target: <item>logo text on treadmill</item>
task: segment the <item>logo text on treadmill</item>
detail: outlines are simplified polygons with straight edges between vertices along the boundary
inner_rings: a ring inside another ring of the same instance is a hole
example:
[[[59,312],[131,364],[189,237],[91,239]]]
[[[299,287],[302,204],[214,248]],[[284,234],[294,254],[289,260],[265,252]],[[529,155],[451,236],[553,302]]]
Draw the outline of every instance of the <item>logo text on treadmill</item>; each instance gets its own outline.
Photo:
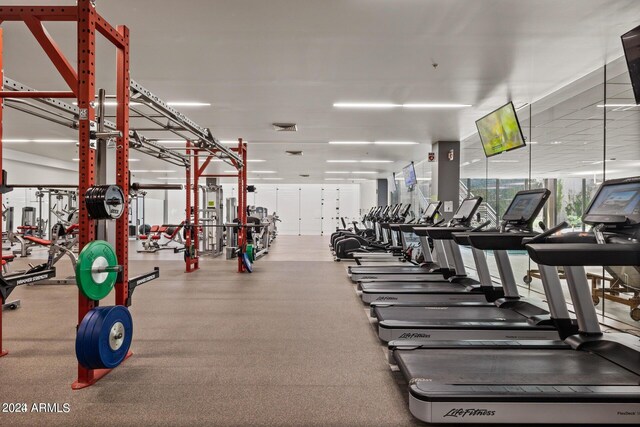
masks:
[[[465,417],[492,416],[496,415],[494,410],[481,409],[477,409],[467,408],[468,409],[460,408],[453,408],[443,416],[446,417],[457,417],[463,418]]]
[[[376,301],[394,301],[398,299],[397,297],[386,296],[376,297]]]
[[[403,333],[397,338],[400,339],[405,339],[424,338],[430,338],[431,336],[430,334],[418,333]]]

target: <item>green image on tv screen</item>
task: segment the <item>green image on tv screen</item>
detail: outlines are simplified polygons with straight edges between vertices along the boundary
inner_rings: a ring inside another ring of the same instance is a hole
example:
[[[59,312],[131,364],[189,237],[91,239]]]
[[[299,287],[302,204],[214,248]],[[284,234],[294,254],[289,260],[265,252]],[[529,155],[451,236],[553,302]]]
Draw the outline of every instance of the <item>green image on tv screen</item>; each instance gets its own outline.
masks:
[[[514,107],[512,103],[509,103],[480,119],[476,123],[485,154],[489,157],[504,152],[525,146],[524,140]]]

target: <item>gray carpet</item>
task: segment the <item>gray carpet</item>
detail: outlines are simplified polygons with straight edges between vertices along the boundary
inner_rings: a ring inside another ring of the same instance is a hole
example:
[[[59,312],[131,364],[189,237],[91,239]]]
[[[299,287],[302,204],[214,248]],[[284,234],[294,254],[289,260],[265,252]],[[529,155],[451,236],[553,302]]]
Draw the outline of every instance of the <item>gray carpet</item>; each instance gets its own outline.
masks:
[[[405,389],[391,374],[379,342],[344,271],[346,264],[333,262],[329,256],[326,238],[280,236],[268,257],[257,262],[254,275],[235,273],[235,262],[203,259],[201,271],[185,275],[181,253],[137,254],[132,250],[130,265],[133,275],[160,264],[162,278],[136,289],[132,311],[134,322],[134,356],[91,388],[78,391],[69,389],[76,373],[74,349],[77,291],[72,286],[35,286],[18,288],[11,297],[22,299],[21,309],[4,313],[4,346],[11,354],[0,359],[0,394],[2,402],[23,402],[70,403],[71,411],[66,414],[0,414],[0,425],[369,425],[411,425],[415,423],[408,410]],[[15,268],[27,260],[17,260]]]

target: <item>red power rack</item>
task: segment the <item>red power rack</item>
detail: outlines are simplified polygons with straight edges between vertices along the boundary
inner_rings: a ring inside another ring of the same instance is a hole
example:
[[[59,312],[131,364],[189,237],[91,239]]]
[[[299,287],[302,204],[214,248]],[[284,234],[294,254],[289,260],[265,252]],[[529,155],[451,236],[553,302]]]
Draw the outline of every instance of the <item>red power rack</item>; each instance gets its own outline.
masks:
[[[0,91],[0,98],[76,98],[79,110],[79,169],[78,192],[82,195],[96,183],[95,151],[90,145],[90,123],[95,120],[94,102],[96,93],[95,81],[96,61],[96,31],[106,38],[117,49],[116,118],[116,127],[122,136],[117,139],[116,183],[125,191],[125,213],[128,209],[129,178],[128,173],[129,147],[129,106],[130,86],[129,63],[129,32],[126,26],[113,27],[97,12],[91,0],[77,0],[77,6],[0,6],[0,23],[7,21],[24,22],[71,90],[67,92],[51,91]],[[128,216],[123,214],[116,222],[115,250],[123,270],[116,285],[115,305],[125,305],[128,292]],[[77,63],[75,69],[41,23],[48,21],[75,22],[77,31]],[[79,202],[79,249],[95,239],[95,222],[89,218],[85,204]],[[111,371],[106,369],[87,369],[78,364],[78,376],[71,388],[80,389],[91,385]],[[82,320],[88,312],[97,305],[96,301],[90,300],[78,292],[78,323]],[[4,105],[0,105],[0,169],[2,165],[2,114]],[[2,34],[0,30],[0,70],[2,67]],[[0,315],[0,349],[2,344],[1,335],[2,324]],[[5,78],[0,71],[0,79]]]

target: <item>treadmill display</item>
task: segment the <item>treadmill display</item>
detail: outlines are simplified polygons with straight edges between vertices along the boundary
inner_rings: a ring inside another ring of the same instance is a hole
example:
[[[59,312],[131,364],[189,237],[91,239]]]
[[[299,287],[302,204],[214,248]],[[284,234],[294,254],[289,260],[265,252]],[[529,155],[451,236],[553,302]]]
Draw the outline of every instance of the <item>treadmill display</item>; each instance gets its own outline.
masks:
[[[541,190],[539,191],[529,191],[519,192],[514,198],[504,214],[502,219],[506,221],[515,221],[528,222],[534,220],[547,199],[549,192],[546,190]]]
[[[634,182],[632,183],[618,183],[610,185],[604,185],[601,189],[585,215],[609,215],[624,216],[635,222],[640,221],[640,182]]]
[[[465,221],[469,219],[474,213],[482,200],[481,198],[474,198],[470,199],[464,199],[454,216],[455,219],[459,219]]]
[[[430,203],[427,207],[425,212],[423,216],[425,217],[423,218],[431,219],[435,214],[440,204],[441,203]]]

